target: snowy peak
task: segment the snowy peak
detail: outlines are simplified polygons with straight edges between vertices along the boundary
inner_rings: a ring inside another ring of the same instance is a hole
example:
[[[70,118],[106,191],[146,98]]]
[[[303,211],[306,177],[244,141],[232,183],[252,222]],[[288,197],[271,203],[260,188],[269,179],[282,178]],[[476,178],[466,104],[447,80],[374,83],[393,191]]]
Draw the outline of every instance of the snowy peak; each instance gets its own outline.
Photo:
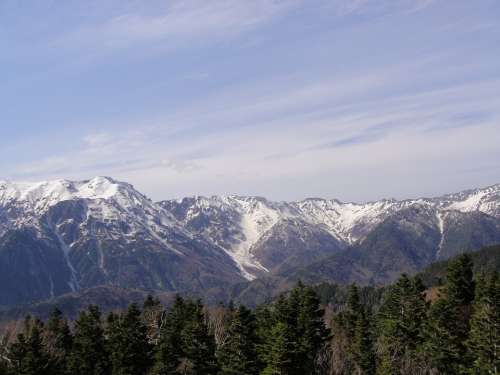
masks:
[[[477,211],[500,219],[500,185],[465,191],[436,198],[424,198],[403,200],[387,199],[363,203],[345,203],[335,199],[312,198],[294,202],[274,202],[261,197],[229,196],[191,197],[154,203],[131,185],[108,177],[96,177],[89,180],[80,181],[58,180],[35,183],[0,182],[0,236],[9,229],[29,226],[41,230],[46,223],[46,217],[53,207],[63,209],[59,203],[66,202],[62,206],[67,208],[81,203],[79,226],[75,226],[74,214],[70,211],[59,217],[55,229],[71,226],[73,233],[79,231],[84,238],[95,236],[97,224],[100,231],[110,238],[132,243],[140,238],[149,243],[156,243],[178,254],[184,253],[185,249],[177,250],[178,246],[171,246],[171,239],[187,242],[193,239],[204,241],[213,250],[219,251],[230,257],[239,268],[241,274],[249,280],[270,270],[264,264],[271,264],[268,253],[281,251],[285,255],[291,247],[280,240],[284,238],[293,239],[293,248],[324,249],[325,239],[330,237],[335,244],[332,248],[344,248],[361,243],[373,229],[392,216],[409,211],[427,212],[442,240],[441,248],[445,242],[448,214],[452,212],[472,213]],[[69,250],[79,243],[70,235],[67,240]],[[322,246],[310,246],[313,242]]]
[[[50,206],[62,201],[77,199],[89,199],[93,200],[102,199],[109,199],[119,194],[128,195],[132,191],[134,191],[133,195],[142,196],[135,191],[131,185],[116,181],[108,177],[97,177],[90,180],[80,181],[58,180],[28,183],[0,182],[0,203],[4,203],[17,201],[31,204],[35,208],[42,208]]]
[[[329,233],[343,246],[350,246],[362,241],[372,230],[389,217],[410,210],[417,212],[426,212],[433,220],[433,224],[442,237],[447,225],[443,222],[447,212],[458,211],[466,213],[478,211],[500,219],[500,184],[488,188],[471,190],[436,198],[423,198],[402,200],[388,199],[363,203],[345,203],[335,199],[311,198],[296,202],[273,202],[260,197],[222,196],[185,198],[181,200],[161,202],[162,207],[169,211],[190,230],[209,238],[223,248],[233,258],[247,278],[252,278],[262,270],[266,271],[259,260],[258,253],[262,253],[259,245],[279,225],[292,221],[303,222],[304,229],[311,225]]]
[[[481,212],[489,214],[493,216],[500,216],[499,206],[500,198],[500,184],[497,184],[481,189],[468,190],[460,193],[447,195],[439,199],[442,207],[449,210],[455,210],[463,212],[481,211]]]

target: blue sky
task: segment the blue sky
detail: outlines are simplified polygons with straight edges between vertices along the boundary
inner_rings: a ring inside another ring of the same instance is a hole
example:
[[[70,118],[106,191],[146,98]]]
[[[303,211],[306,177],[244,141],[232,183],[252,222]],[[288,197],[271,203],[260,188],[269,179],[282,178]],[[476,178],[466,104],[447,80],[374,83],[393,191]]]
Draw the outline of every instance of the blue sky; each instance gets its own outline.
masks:
[[[315,196],[360,201],[389,197],[428,196],[500,182],[500,2],[496,0],[182,0],[159,1],[105,0],[0,0],[0,179],[34,181],[57,178],[83,179],[102,174],[128,181],[154,199],[211,194],[261,195],[281,201]]]

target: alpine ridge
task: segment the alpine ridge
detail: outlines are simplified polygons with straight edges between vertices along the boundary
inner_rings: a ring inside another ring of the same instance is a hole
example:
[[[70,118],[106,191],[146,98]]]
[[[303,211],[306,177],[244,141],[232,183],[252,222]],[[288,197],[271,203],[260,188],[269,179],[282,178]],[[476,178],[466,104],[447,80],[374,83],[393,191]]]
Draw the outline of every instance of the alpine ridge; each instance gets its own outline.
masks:
[[[223,196],[204,197],[200,196],[154,202],[128,184],[108,177],[97,177],[86,181],[59,180],[34,183],[0,181],[0,304],[5,305],[31,302],[101,285],[192,294],[215,300],[226,297],[230,287],[264,277],[289,277],[296,274],[313,273],[319,277],[344,282],[357,281],[369,283],[386,282],[402,271],[415,272],[435,260],[450,258],[460,252],[500,243],[500,184],[481,189],[470,190],[435,198],[423,198],[398,201],[394,199],[363,203],[345,203],[335,200],[314,198],[296,202],[275,202],[259,197]]]
[[[311,232],[306,240],[307,229],[314,228],[315,232],[314,237],[328,238],[330,248],[320,247],[329,254],[361,243],[376,227],[389,218],[406,211],[419,210],[428,214],[427,222],[437,233],[439,240],[434,253],[436,259],[451,256],[445,252],[448,245],[447,234],[460,218],[464,220],[482,214],[496,221],[500,219],[500,183],[483,189],[470,190],[437,198],[408,199],[399,201],[394,199],[363,203],[344,203],[337,200],[314,198],[296,202],[273,202],[260,197],[219,196],[207,197],[200,196],[160,202],[159,204],[174,215],[189,231],[200,234],[210,239],[224,248],[240,267],[247,278],[252,279],[273,269],[274,265],[262,258],[262,247],[273,240],[273,252],[281,251],[286,244],[286,254],[292,255],[295,250],[305,252],[314,257],[316,251],[308,251],[307,247],[311,245]],[[294,246],[290,246],[292,228],[302,228],[303,233],[295,238]]]

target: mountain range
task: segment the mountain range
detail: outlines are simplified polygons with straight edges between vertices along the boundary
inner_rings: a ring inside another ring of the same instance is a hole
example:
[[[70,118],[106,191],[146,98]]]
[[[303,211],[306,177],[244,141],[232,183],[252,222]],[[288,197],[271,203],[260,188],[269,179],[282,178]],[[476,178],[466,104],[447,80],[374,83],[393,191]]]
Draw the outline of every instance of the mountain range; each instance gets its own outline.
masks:
[[[259,197],[224,196],[194,197],[154,202],[128,184],[108,177],[97,177],[86,181],[59,180],[31,183],[0,182],[0,305],[24,304],[104,286],[128,289],[182,293],[204,297],[208,302],[235,298],[247,301],[259,300],[299,279],[311,282],[332,281],[342,283],[356,282],[377,285],[392,281],[402,272],[415,273],[436,260],[443,260],[462,252],[500,243],[500,184],[439,197],[402,200],[389,199],[364,203],[346,203],[335,200],[314,198],[295,202],[275,202]]]

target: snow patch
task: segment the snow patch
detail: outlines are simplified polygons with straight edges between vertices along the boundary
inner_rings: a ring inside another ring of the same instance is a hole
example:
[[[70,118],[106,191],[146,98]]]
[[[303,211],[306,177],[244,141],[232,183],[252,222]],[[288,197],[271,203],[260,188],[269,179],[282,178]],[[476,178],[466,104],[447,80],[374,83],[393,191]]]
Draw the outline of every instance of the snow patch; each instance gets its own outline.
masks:
[[[438,249],[436,255],[436,259],[439,259],[444,241],[445,237],[444,230],[444,225],[443,214],[439,209],[436,213],[436,215],[438,227],[440,234],[440,241],[438,247]]]

